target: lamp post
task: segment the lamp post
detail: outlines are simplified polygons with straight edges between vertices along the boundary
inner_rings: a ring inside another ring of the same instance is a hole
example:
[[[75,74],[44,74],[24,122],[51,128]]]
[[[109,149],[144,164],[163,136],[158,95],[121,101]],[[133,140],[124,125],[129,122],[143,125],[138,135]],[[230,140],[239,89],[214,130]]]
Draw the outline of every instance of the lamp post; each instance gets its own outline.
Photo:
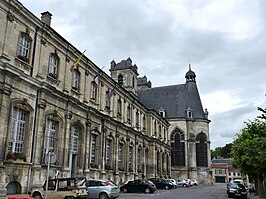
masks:
[[[53,152],[53,148],[50,147],[47,152],[46,155],[45,162],[47,165],[47,174],[46,183],[45,198],[46,199],[48,198],[48,187],[50,167],[50,163],[53,163],[54,164],[56,160],[55,155]],[[52,155],[52,159],[51,161],[51,157]]]

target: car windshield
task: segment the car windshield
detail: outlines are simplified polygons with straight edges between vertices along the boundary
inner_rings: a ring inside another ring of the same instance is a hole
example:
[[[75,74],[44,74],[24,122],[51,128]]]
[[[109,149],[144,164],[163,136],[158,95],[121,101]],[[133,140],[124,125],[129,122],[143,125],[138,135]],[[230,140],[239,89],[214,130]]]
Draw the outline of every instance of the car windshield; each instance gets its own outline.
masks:
[[[235,188],[240,189],[238,188],[243,189],[245,188],[244,185],[237,183],[232,183],[231,186],[231,188]]]

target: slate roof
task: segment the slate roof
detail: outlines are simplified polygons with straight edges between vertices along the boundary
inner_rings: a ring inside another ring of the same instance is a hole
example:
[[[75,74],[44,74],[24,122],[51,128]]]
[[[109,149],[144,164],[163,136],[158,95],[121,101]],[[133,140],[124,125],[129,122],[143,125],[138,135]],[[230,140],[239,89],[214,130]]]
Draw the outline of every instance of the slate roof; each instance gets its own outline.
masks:
[[[165,110],[166,115],[164,116],[167,118],[187,118],[186,111],[189,106],[192,110],[193,118],[205,118],[203,109],[199,93],[197,87],[196,82],[188,82],[183,84],[167,86],[150,88],[142,89],[138,90],[138,98],[145,106],[158,112],[161,107]]]

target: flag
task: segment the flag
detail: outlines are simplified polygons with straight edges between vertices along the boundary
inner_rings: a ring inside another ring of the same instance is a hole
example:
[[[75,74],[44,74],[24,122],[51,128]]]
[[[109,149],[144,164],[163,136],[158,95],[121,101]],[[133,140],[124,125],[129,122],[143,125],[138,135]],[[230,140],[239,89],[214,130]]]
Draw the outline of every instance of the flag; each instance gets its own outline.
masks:
[[[101,72],[100,70],[99,72],[97,72],[93,79],[93,85],[97,90],[99,83],[99,79]],[[101,70],[105,67],[106,66],[103,66]]]
[[[108,95],[107,93],[107,98],[111,98],[115,93],[115,89],[114,87],[111,91],[109,91]]]
[[[79,62],[84,54],[86,50],[84,50],[84,51],[77,59],[71,66],[70,69],[71,73],[72,71],[73,73],[76,66]]]

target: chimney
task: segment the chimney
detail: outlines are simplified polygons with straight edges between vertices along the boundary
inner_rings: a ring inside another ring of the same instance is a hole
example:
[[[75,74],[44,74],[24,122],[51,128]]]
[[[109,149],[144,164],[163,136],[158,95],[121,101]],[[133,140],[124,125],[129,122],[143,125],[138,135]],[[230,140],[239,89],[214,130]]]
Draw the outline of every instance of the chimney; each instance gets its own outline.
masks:
[[[47,25],[48,26],[50,26],[51,22],[51,18],[52,14],[49,12],[48,11],[41,13],[42,17],[41,15],[41,21]]]

